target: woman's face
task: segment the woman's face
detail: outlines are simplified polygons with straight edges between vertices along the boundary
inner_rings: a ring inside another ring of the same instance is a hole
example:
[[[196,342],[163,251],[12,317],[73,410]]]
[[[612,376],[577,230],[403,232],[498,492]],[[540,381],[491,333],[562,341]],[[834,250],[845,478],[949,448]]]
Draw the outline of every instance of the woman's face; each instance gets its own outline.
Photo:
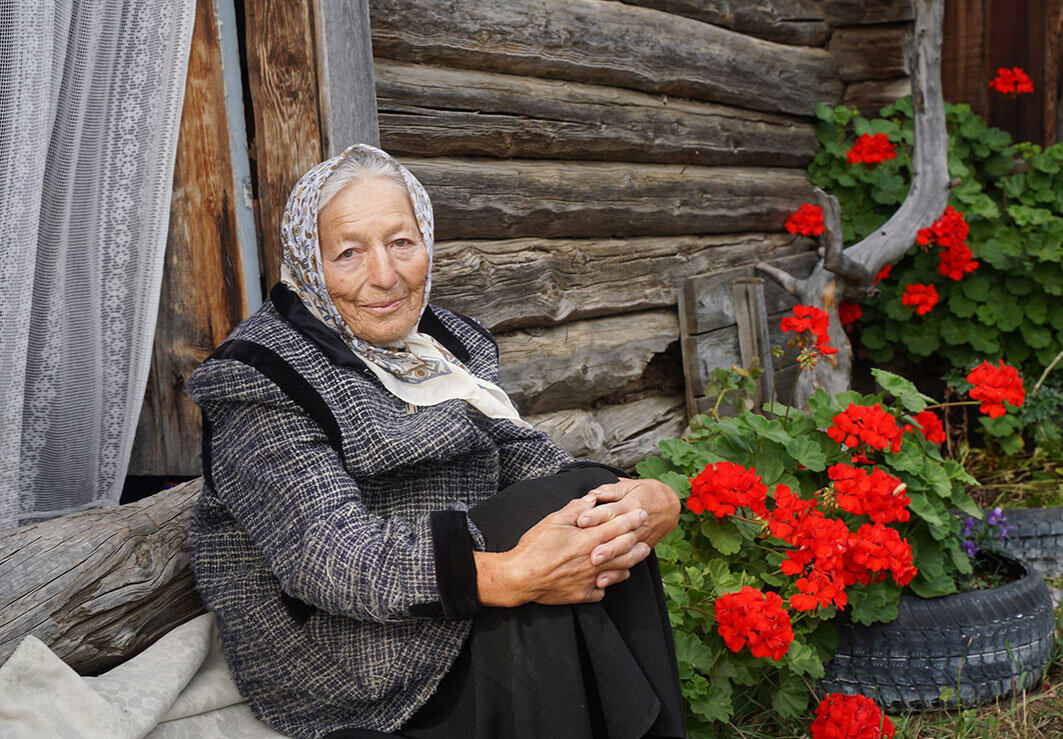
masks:
[[[381,345],[401,339],[418,323],[423,298],[429,260],[408,194],[403,186],[389,179],[378,177],[360,177],[339,191],[318,215],[318,227],[325,284],[337,309],[355,336],[371,344]]]

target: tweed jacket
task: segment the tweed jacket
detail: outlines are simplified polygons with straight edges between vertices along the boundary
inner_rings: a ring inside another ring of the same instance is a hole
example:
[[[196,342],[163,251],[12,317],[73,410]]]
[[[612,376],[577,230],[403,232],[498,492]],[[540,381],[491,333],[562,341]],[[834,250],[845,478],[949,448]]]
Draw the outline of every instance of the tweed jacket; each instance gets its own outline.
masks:
[[[551,474],[573,464],[571,456],[542,433],[481,414],[464,401],[451,399],[435,406],[412,408],[391,394],[335,333],[316,320],[292,291],[278,283],[263,307],[233,330],[229,337],[189,378],[188,389],[204,417],[203,466],[205,482],[190,529],[192,565],[199,594],[216,617],[228,665],[240,691],[258,718],[289,736],[312,738],[349,726],[393,732],[428,699],[456,657],[478,608],[473,551],[484,542],[464,511],[517,480]],[[478,376],[499,383],[498,349],[489,332],[472,319],[429,305],[418,329],[434,336]]]

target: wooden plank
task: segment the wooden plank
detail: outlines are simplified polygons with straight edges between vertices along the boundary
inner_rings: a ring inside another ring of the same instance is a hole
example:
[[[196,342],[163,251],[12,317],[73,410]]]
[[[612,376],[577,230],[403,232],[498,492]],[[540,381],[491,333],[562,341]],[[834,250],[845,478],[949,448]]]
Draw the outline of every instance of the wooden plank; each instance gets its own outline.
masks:
[[[808,251],[813,242],[784,233],[591,240],[522,239],[499,241],[453,241],[436,244],[432,302],[478,318],[495,331],[521,327],[554,324],[579,318],[674,306],[677,290],[689,275],[707,273]]]
[[[439,240],[476,238],[499,239],[533,236],[543,238],[703,234],[782,230],[789,213],[812,196],[812,188],[803,170],[775,168],[699,167],[621,163],[517,160],[403,159],[403,163],[423,182],[435,207],[436,233]]]
[[[379,147],[379,137],[368,3],[364,0],[311,0],[314,10],[317,34],[317,67],[321,113],[321,128],[322,148],[325,157],[335,156],[352,143],[364,143]]]
[[[844,104],[858,109],[866,116],[876,116],[881,108],[901,98],[911,94],[911,80],[907,77],[890,80],[874,80],[863,82],[854,82],[849,84],[846,89]]]
[[[719,271],[690,278],[684,285],[680,310],[687,315],[687,335],[699,334],[734,325],[738,322],[731,284],[740,279],[761,276],[751,264],[724,271]],[[770,260],[773,264],[801,279],[810,275],[818,260],[816,254],[808,252]],[[795,298],[770,279],[764,283],[765,305],[769,314],[790,310],[795,303]]]
[[[196,592],[189,564],[188,529],[203,480],[199,478],[143,500],[107,510],[83,512],[20,527],[0,530],[0,665],[26,635],[33,634],[79,673],[95,675],[138,653],[174,627],[206,611]]]
[[[658,310],[571,322],[556,327],[519,330],[498,335],[503,387],[523,413],[541,413],[561,408],[584,407],[600,399],[619,392],[642,376],[653,358],[679,341],[678,320],[673,310]]]
[[[1063,129],[1060,118],[1063,110],[1060,106],[1061,78],[1063,80],[1063,0],[1046,0],[1043,49],[1044,57],[1041,67],[1044,71],[1041,96],[1043,103],[1043,126],[1044,132],[1043,145],[1047,147],[1059,142]]]
[[[528,422],[548,435],[575,456],[604,462],[632,472],[639,461],[658,452],[657,442],[662,439],[679,437],[686,429],[685,403],[681,395],[647,397],[630,403],[604,406],[593,410],[571,409],[527,417]]]
[[[370,0],[374,54],[380,57],[617,86],[756,109],[811,115],[814,103],[840,101],[842,89],[829,54],[821,49],[777,44],[663,12],[602,0],[466,0],[460,3],[424,2],[417,0]]]
[[[684,337],[682,341],[688,343],[685,349],[698,359],[692,367],[694,374],[687,379],[696,388],[702,388],[710,381],[712,370],[720,367],[727,368],[734,364],[743,365],[737,324],[693,336]],[[770,346],[785,346],[790,336],[782,332],[780,326],[781,319],[790,313],[786,311],[767,315],[769,342]]]
[[[255,204],[263,287],[266,292],[278,280],[281,257],[280,223],[289,193],[300,176],[324,158],[320,133],[315,44],[310,7],[305,3],[280,0],[246,0],[245,7],[248,86],[253,109],[254,129],[252,148],[254,153],[253,169],[257,184]]]
[[[472,156],[545,158],[715,165],[806,166],[818,150],[814,126],[802,118],[665,97],[611,87],[407,63],[378,59],[375,66],[382,146],[392,154],[415,156]]]
[[[169,228],[151,366],[128,470],[131,475],[199,475],[199,411],[184,392],[184,380],[247,313],[247,302],[236,222],[236,195],[231,162],[218,29],[212,0],[198,0],[175,163]]]
[[[988,112],[989,81],[993,75],[987,75],[985,44],[986,0],[947,0],[944,11],[942,54],[942,85],[945,100],[956,103],[968,103],[973,111],[984,118]]]
[[[986,58],[986,86],[995,75],[997,68],[1021,66],[1028,74],[1034,83],[1034,93],[1020,95],[1013,99],[989,89],[987,123],[1010,132],[1015,140],[1042,143],[1045,135],[1044,118],[1045,77],[1044,62],[1046,56],[1044,26],[1047,11],[1046,0],[1029,0],[1019,4],[997,0],[989,0],[987,8],[985,42]]]
[[[627,3],[688,17],[774,42],[795,45],[822,46],[830,36],[830,28],[823,20],[823,12],[819,4],[810,0],[622,0]]]
[[[840,78],[846,82],[876,79],[890,79],[907,76],[909,71],[904,47],[910,42],[912,31],[910,23],[839,29],[834,32],[828,47],[837,62]]]
[[[914,6],[912,0],[820,0],[825,21],[832,26],[858,25],[907,21],[914,20]]]
[[[733,285],[734,303],[737,321],[741,363],[743,367],[753,367],[755,363],[763,372],[757,382],[753,400],[756,408],[760,408],[762,404],[772,397],[774,365],[769,336],[765,298],[765,277],[752,277],[737,279]]]

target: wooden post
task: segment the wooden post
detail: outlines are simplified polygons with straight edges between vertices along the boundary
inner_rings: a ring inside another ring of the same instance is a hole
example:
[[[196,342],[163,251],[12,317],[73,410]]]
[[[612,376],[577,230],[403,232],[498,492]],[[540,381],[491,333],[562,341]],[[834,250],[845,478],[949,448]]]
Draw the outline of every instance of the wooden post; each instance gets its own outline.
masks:
[[[733,285],[734,309],[737,322],[741,359],[743,366],[748,367],[757,359],[764,373],[758,381],[754,397],[754,410],[758,411],[765,402],[772,397],[774,384],[773,360],[768,329],[766,304],[764,294],[764,278],[751,277],[737,279]]]

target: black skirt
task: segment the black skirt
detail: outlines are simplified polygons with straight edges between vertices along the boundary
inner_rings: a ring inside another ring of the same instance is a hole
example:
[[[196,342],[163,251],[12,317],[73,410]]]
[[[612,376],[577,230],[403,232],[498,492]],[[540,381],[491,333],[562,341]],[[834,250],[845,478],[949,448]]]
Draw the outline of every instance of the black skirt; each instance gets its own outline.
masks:
[[[602,602],[552,607],[533,603],[514,608],[486,608],[474,619],[471,634],[431,698],[394,735],[355,728],[333,732],[324,739],[365,739],[387,737],[422,739],[640,739],[644,737],[685,737],[683,709],[672,635],[654,554],[632,569],[630,579],[607,588]],[[547,515],[599,485],[618,480],[609,468],[589,463],[559,474],[514,484],[470,510],[470,516],[484,534],[488,551],[505,551],[515,546],[521,535]]]

